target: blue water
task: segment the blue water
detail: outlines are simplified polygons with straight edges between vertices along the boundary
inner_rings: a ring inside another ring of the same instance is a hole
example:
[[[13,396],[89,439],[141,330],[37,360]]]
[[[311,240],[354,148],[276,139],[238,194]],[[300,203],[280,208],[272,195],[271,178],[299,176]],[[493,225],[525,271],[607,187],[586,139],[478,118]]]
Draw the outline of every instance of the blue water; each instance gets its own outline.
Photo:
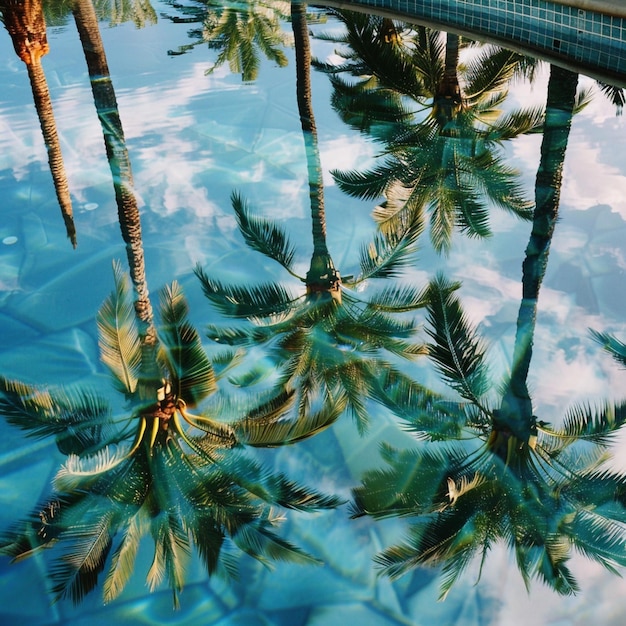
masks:
[[[284,69],[263,61],[258,81],[245,84],[225,66],[206,76],[216,56],[203,45],[182,56],[168,56],[166,51],[187,43],[188,26],[160,18],[157,24],[139,30],[131,23],[101,28],[140,201],[148,282],[152,293],[176,278],[185,288],[193,321],[199,328],[216,320],[192,272],[196,262],[225,281],[252,279],[256,284],[275,277],[275,265],[248,249],[237,231],[228,196],[238,189],[258,212],[281,220],[300,250],[298,269],[306,273],[310,251],[307,171],[296,103],[293,50],[285,50],[290,64]],[[151,557],[147,543],[129,585],[117,601],[104,607],[98,589],[76,608],[66,601],[50,606],[50,587],[42,555],[15,565],[0,560],[0,621],[4,624],[186,624],[307,626],[419,624],[459,625],[520,624],[622,624],[626,583],[581,558],[572,567],[582,586],[580,596],[562,599],[536,582],[528,594],[504,550],[493,553],[477,585],[475,569],[468,572],[443,603],[438,603],[437,570],[421,570],[394,583],[376,576],[370,557],[403,536],[403,521],[350,520],[346,506],[335,511],[309,515],[288,514],[281,533],[325,562],[324,567],[307,567],[277,563],[273,572],[244,557],[239,582],[208,581],[200,563],[192,561],[179,612],[171,611],[171,593],[165,586],[149,594],[144,581]],[[113,287],[112,260],[126,261],[107,161],[80,44],[71,18],[65,26],[49,28],[50,52],[44,60],[74,204],[78,246],[74,251],[64,233],[26,73],[4,28],[0,32],[0,369],[4,376],[39,384],[86,384],[109,388],[98,354],[95,314]],[[567,154],[561,210],[540,306],[531,382],[538,413],[556,422],[570,403],[622,398],[626,376],[587,336],[589,326],[626,337],[626,144],[625,123],[599,95],[574,120]],[[404,279],[424,286],[439,268],[464,283],[460,293],[468,313],[489,341],[497,379],[509,366],[520,294],[521,265],[531,225],[494,211],[494,236],[486,242],[457,237],[448,258],[437,257],[424,237],[419,257]],[[347,416],[319,436],[294,447],[259,453],[264,461],[311,485],[346,496],[364,471],[377,465],[379,441],[408,446],[412,440],[392,416],[374,408],[371,432],[361,439]],[[30,439],[6,425],[0,440],[0,523],[3,527],[26,513],[46,492],[62,458],[54,445]],[[313,100],[324,170],[366,168],[378,153],[377,145],[343,125],[329,105],[330,87],[326,76],[313,73]],[[358,246],[372,236],[372,204],[344,196],[325,175],[329,249],[344,275],[357,270]],[[506,149],[531,196],[541,137],[514,140]],[[545,98],[545,76],[531,87],[521,84],[513,88],[513,101],[541,103]],[[322,59],[332,56],[333,45],[312,38],[313,52]],[[420,363],[414,373],[439,386],[431,370]],[[173,12],[167,5],[153,2],[157,14]],[[617,441],[624,469],[626,447]],[[313,31],[336,28],[331,22]]]

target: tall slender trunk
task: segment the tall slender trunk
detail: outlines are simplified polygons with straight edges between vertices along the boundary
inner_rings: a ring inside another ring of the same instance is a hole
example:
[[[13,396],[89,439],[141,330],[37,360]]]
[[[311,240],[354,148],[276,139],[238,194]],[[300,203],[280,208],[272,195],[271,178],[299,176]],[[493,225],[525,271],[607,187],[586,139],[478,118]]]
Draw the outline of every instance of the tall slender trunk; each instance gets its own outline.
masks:
[[[460,49],[460,36],[448,32],[446,40],[444,68],[444,74],[441,82],[438,86],[434,104],[434,113],[441,130],[444,130],[454,118],[462,106],[462,97],[458,75],[458,69]]]
[[[291,2],[292,25],[295,47],[297,86],[297,101],[305,145],[312,223],[313,246],[314,248],[309,271],[306,280],[309,293],[329,292],[338,296],[339,292],[339,274],[335,268],[327,247],[323,178],[315,120],[312,105],[311,82],[310,74],[311,56],[308,28],[306,17],[306,4]]]
[[[535,183],[535,207],[532,230],[523,264],[522,289],[522,300],[518,315],[511,376],[510,382],[504,397],[502,407],[506,417],[514,415],[521,432],[527,432],[535,426],[527,380],[532,354],[539,291],[546,272],[551,241],[558,216],[563,167],[576,98],[578,74],[551,65],[540,162]]]
[[[48,159],[57,198],[65,225],[67,235],[74,247],[76,247],[76,232],[73,217],[73,210],[69,188],[49,90],[40,58],[49,52],[46,31],[46,25],[40,0],[24,0],[20,1],[2,0],[0,5],[5,25],[12,39],[15,50],[20,59],[26,64],[36,109],[48,155]]]
[[[97,113],[102,127],[107,156],[112,175],[121,231],[126,248],[131,277],[136,295],[135,306],[143,342],[147,344],[156,345],[156,334],[146,278],[140,216],[134,186],[132,170],[113,86],[99,29],[97,18],[91,0],[75,0],[73,12],[85,56]]]

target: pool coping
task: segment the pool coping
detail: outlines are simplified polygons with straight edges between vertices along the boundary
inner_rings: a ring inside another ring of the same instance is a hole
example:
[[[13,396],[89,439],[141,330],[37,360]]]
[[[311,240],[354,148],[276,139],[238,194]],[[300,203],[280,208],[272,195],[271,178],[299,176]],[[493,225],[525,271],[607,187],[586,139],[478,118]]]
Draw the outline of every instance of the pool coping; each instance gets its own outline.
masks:
[[[474,27],[468,22],[462,24],[450,22],[427,15],[420,15],[406,9],[407,5],[406,0],[320,0],[311,4],[322,7],[326,6],[338,9],[373,13],[447,32],[451,32],[467,37],[507,48],[521,54],[527,54],[544,61],[619,87],[626,88],[626,71],[622,71],[618,68],[585,61],[570,54],[555,51],[549,47],[541,46],[480,28]],[[610,15],[605,12],[598,13],[602,7],[616,7],[617,3],[613,0],[547,0],[572,10],[587,11],[606,17],[610,20],[626,20],[626,4],[620,8],[625,17]],[[619,59],[619,67],[624,69],[626,61],[626,39],[619,42],[613,40],[611,44],[620,46]],[[456,0],[469,8],[473,6],[480,7],[480,2],[475,3],[471,0]],[[514,4],[516,0],[504,0]],[[385,6],[379,6],[384,2]]]
[[[626,3],[622,0],[552,0],[554,3],[603,14],[610,16],[626,18]]]

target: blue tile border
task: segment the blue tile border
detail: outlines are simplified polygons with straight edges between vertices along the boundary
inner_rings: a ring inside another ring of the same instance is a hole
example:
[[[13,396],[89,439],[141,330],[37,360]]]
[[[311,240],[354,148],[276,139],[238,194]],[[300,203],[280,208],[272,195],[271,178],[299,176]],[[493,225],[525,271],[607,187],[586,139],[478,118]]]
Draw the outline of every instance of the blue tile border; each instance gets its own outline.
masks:
[[[605,13],[572,6],[559,1],[535,0],[351,0],[353,1],[318,3],[350,9],[367,8],[396,14],[401,17],[413,18],[440,28],[447,26],[454,30],[495,41],[504,45],[519,46],[546,59],[601,78],[626,87],[626,18]],[[602,6],[612,4],[606,1],[596,2],[592,6]]]

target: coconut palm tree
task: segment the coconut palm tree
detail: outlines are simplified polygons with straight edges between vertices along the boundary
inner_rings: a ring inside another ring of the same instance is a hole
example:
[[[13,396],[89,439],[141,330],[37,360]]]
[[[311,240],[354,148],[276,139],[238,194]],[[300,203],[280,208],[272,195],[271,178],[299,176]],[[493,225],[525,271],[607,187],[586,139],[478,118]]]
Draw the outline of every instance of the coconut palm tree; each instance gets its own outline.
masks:
[[[615,572],[615,566],[626,565],[626,477],[606,469],[607,447],[612,435],[626,422],[626,402],[595,407],[575,406],[565,416],[562,427],[556,428],[534,416],[520,412],[515,415],[507,397],[510,377],[499,400],[490,396],[494,387],[489,375],[484,344],[465,316],[460,301],[453,292],[458,286],[438,277],[431,285],[429,312],[432,357],[442,375],[463,401],[432,397],[425,403],[420,391],[404,381],[388,390],[397,412],[420,437],[432,441],[419,448],[401,451],[385,447],[382,454],[389,467],[367,473],[354,493],[353,516],[368,515],[378,518],[403,515],[414,519],[406,541],[379,553],[375,559],[385,573],[395,578],[419,566],[443,565],[440,592],[442,599],[476,557],[482,570],[490,550],[499,542],[509,546],[526,586],[536,577],[561,594],[572,594],[579,588],[568,564],[573,549]]]
[[[149,534],[155,543],[154,559],[146,577],[151,590],[166,579],[172,589],[175,607],[184,583],[186,565],[194,545],[209,574],[233,571],[234,561],[222,552],[224,541],[231,541],[245,552],[264,562],[278,559],[314,563],[313,558],[277,535],[273,529],[279,520],[271,507],[278,506],[306,511],[335,507],[339,500],[297,485],[282,474],[269,472],[244,453],[243,446],[280,446],[314,434],[328,419],[329,407],[310,412],[307,420],[289,421],[287,414],[294,396],[286,392],[240,401],[222,398],[206,403],[216,390],[217,375],[200,342],[199,336],[188,320],[188,308],[177,282],[162,292],[160,306],[161,327],[157,332],[147,287],[139,218],[119,116],[110,111],[111,135],[106,141],[114,176],[121,225],[130,264],[134,271],[132,291],[120,266],[115,266],[115,289],[98,314],[101,358],[113,377],[116,390],[124,395],[129,409],[125,417],[113,418],[108,400],[96,392],[82,389],[46,389],[0,378],[0,413],[10,422],[35,437],[52,436],[68,459],[55,478],[53,493],[25,520],[13,526],[0,541],[0,551],[19,560],[58,543],[60,554],[50,568],[55,596],[79,602],[97,585],[100,574],[108,567],[102,591],[106,602],[118,596],[132,574],[140,539]],[[101,46],[91,44],[98,26],[83,0],[78,0],[76,14],[82,39],[97,56],[105,54]],[[105,58],[90,60],[90,69],[106,66]],[[107,72],[102,77],[110,87],[105,94],[110,100],[112,89]],[[110,157],[119,154],[124,168]],[[202,413],[190,412],[201,403]]]
[[[459,287],[438,276],[429,289],[430,354],[443,378],[463,398],[461,402],[431,397],[427,403],[407,381],[400,381],[389,391],[397,410],[423,438],[449,441],[442,447],[402,452],[384,450],[391,469],[366,474],[362,486],[355,490],[355,515],[369,514],[378,517],[404,515],[417,517],[407,542],[384,551],[376,558],[390,576],[398,576],[419,565],[443,564],[441,593],[443,597],[477,554],[482,566],[490,549],[498,541],[503,541],[514,551],[516,562],[526,584],[535,576],[562,594],[574,593],[578,586],[567,564],[573,548],[609,568],[626,564],[626,478],[604,468],[606,444],[626,420],[626,403],[573,407],[558,429],[534,415],[527,379],[531,359],[539,291],[546,269],[551,239],[558,214],[563,162],[576,101],[577,75],[556,67],[551,68],[540,163],[536,183],[536,204],[533,227],[523,266],[523,296],[518,316],[512,368],[495,403],[489,396],[494,387],[489,376],[484,343],[470,324],[454,291]]]
[[[67,235],[74,248],[77,242],[70,194],[59,137],[57,131],[50,94],[42,65],[41,59],[49,50],[46,31],[46,25],[41,0],[0,0],[0,10],[4,24],[12,39],[16,53],[26,65],[31,85],[32,93],[48,155],[48,160],[54,183],[55,190],[65,225]]]
[[[135,303],[139,320],[142,325],[142,333],[147,333],[146,345],[155,343],[156,339],[153,335],[152,310],[145,274],[145,264],[138,206],[133,179],[132,168],[127,149],[116,97],[99,29],[98,20],[91,0],[74,0],[73,13],[86,60],[95,106],[102,129],[106,152],[112,176],[120,226],[127,254],[131,277],[137,295]]]
[[[217,59],[212,67],[205,73],[209,74],[227,62],[231,72],[240,74],[243,81],[247,82],[256,80],[260,66],[260,53],[280,67],[286,67],[288,60],[282,49],[291,45],[291,37],[281,29],[281,23],[289,17],[289,2],[281,0],[241,2],[231,6],[226,3],[209,0],[197,0],[195,4],[186,5],[173,1],[168,3],[183,16],[168,16],[174,23],[201,23],[201,28],[190,30],[189,35],[195,42],[179,47],[177,51],[169,50],[168,55],[181,55],[200,44],[207,43],[209,48],[219,51]]]
[[[54,492],[27,518],[4,534],[1,551],[17,560],[58,544],[56,557],[49,571],[57,598],[71,598],[76,604],[97,585],[99,575],[107,569],[102,591],[105,603],[119,596],[132,573],[141,537],[151,535],[155,546],[154,558],[146,577],[151,590],[166,579],[173,593],[175,607],[184,584],[186,565],[194,545],[209,574],[233,567],[232,557],[222,555],[222,547],[227,540],[261,561],[280,559],[310,564],[316,560],[277,535],[273,529],[278,520],[271,506],[310,511],[336,506],[339,500],[297,485],[281,474],[269,472],[244,453],[240,437],[249,445],[267,445],[270,437],[261,426],[275,423],[284,412],[285,398],[268,398],[238,420],[225,421],[215,414],[230,406],[219,402],[200,414],[190,412],[216,390],[216,375],[197,334],[187,320],[188,310],[180,287],[175,283],[161,293],[159,350],[145,352],[128,282],[119,265],[115,269],[115,289],[98,314],[101,357],[113,377],[115,388],[128,399],[128,415],[114,419],[108,400],[97,392],[79,389],[44,389],[1,378],[0,383],[0,412],[11,423],[35,437],[53,436],[67,459],[54,480]],[[147,393],[156,370],[161,376],[161,386],[151,398]],[[278,446],[288,442],[284,423],[280,440],[268,443]],[[301,425],[290,430],[296,440],[304,436]]]
[[[310,73],[310,53],[305,4],[292,3],[292,21],[296,52],[297,82],[297,98],[306,151],[312,226],[313,251],[307,276],[299,276],[294,269],[295,250],[281,227],[270,221],[252,214],[246,201],[235,193],[232,200],[240,231],[249,246],[279,263],[287,272],[305,285],[304,293],[296,295],[280,283],[269,283],[254,287],[228,285],[207,275],[199,266],[196,271],[207,297],[225,316],[248,320],[252,325],[224,328],[214,325],[209,328],[209,336],[219,342],[251,346],[262,344],[268,346],[272,358],[281,368],[280,384],[300,392],[299,410],[303,419],[314,397],[320,395],[327,406],[347,406],[362,431],[367,426],[368,414],[365,399],[378,394],[378,378],[383,370],[391,371],[391,366],[381,358],[382,352],[411,359],[423,350],[412,340],[416,327],[413,320],[395,319],[393,315],[424,306],[423,293],[411,287],[388,287],[366,300],[354,291],[355,287],[370,279],[394,277],[408,260],[422,226],[416,219],[407,223],[395,233],[377,236],[372,243],[361,250],[361,274],[355,278],[342,278],[333,261],[327,245],[323,181],[315,120],[311,102]]]
[[[489,236],[489,206],[494,205],[525,219],[532,217],[532,203],[525,198],[517,180],[516,170],[505,163],[501,149],[502,142],[522,134],[539,131],[543,114],[539,108],[503,112],[502,106],[507,96],[507,88],[520,62],[520,55],[492,46],[484,46],[466,63],[459,63],[460,51],[470,44],[453,33],[444,34],[424,27],[415,27],[374,16],[363,16],[337,10],[337,15],[347,28],[346,36],[339,41],[349,48],[336,51],[347,60],[335,66],[317,63],[317,67],[330,74],[334,90],[333,103],[342,118],[356,128],[371,135],[384,145],[381,162],[368,171],[332,172],[339,187],[348,194],[367,199],[386,198],[373,214],[383,230],[404,212],[430,211],[431,242],[438,251],[449,250],[453,229],[457,227],[470,236]]]
[[[130,21],[134,23],[137,28],[142,28],[148,25],[152,25],[157,23],[157,15],[149,0],[94,0],[94,7],[97,15],[102,19],[108,19],[112,26],[121,24]]]

